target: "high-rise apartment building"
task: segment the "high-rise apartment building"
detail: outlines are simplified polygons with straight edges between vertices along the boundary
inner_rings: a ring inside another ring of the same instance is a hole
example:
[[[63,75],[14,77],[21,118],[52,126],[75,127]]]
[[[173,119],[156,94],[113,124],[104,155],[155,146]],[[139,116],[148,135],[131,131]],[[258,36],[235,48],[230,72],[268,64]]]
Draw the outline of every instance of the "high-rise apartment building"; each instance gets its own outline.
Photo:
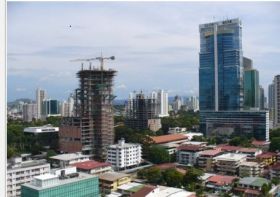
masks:
[[[37,118],[37,104],[29,104],[25,103],[24,105],[23,103],[23,121],[27,122],[31,122],[32,120]]]
[[[114,98],[112,86],[113,86],[113,79],[117,71],[110,69],[103,69],[103,56],[98,58],[102,60],[100,68],[91,68],[91,66],[87,69],[82,69],[76,74],[79,79],[79,87],[76,91],[75,104],[75,115],[78,117],[69,118],[65,118],[60,129],[60,144],[69,144],[66,146],[60,146],[60,150],[65,152],[80,151],[84,154],[93,155],[96,160],[105,160],[106,158],[108,146],[114,143],[114,122],[112,102]]]
[[[244,108],[247,109],[255,108],[259,108],[259,84],[259,74],[258,70],[254,69],[253,70],[252,62],[249,58],[243,57],[244,73]]]
[[[199,60],[200,64],[199,69],[199,102],[200,110],[213,110],[217,111],[222,110],[241,110],[243,107],[243,69],[242,65],[243,56],[242,51],[241,32],[242,28],[240,19],[231,19],[233,20],[228,20],[199,25],[200,35],[200,49]]]
[[[190,108],[191,110],[198,111],[199,109],[199,101],[197,97],[196,96],[192,96],[191,98],[190,96]]]
[[[156,131],[161,128],[160,120],[158,112],[158,108],[159,104],[156,97],[156,94],[151,93],[153,94],[150,96],[145,96],[145,95],[142,91],[139,93],[131,93],[129,97],[128,101],[126,105],[126,117],[125,122],[126,126],[127,126],[134,129],[141,130],[148,129]]]
[[[173,111],[178,112],[180,109],[181,111],[182,104],[183,106],[182,100],[180,96],[176,95],[174,98],[172,105]]]
[[[276,75],[274,78],[274,125],[277,129],[278,128],[280,127],[280,75]]]
[[[158,108],[159,108],[158,111],[159,117],[165,117],[169,116],[168,109],[168,93],[163,90],[158,90],[157,93],[157,102],[159,103]]]
[[[41,119],[42,111],[42,104],[43,100],[45,100],[47,96],[45,90],[43,90],[39,88],[36,91],[36,96],[37,112],[37,119]]]
[[[269,85],[268,90],[268,106],[270,118],[270,120],[273,120],[274,118],[273,119],[274,115],[274,106],[275,102],[274,87],[274,83],[273,83]]]

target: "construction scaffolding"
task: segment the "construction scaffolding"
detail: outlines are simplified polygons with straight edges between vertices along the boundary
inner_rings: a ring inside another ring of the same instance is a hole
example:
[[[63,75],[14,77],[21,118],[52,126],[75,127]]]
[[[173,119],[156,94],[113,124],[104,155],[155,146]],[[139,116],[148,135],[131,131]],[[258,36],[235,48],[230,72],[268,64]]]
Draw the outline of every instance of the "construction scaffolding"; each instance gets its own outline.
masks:
[[[75,93],[75,103],[74,110],[75,117],[71,118],[65,118],[61,127],[63,131],[65,131],[61,137],[61,151],[69,152],[69,150],[76,150],[80,145],[80,150],[83,154],[92,155],[94,159],[102,161],[106,160],[108,146],[114,144],[114,115],[112,102],[115,97],[113,94],[113,79],[116,74],[116,71],[111,69],[104,69],[104,61],[109,59],[114,60],[114,56],[107,58],[102,57],[73,60],[74,61],[86,61],[90,63],[88,69],[84,69],[83,63],[80,71],[76,72],[79,79],[79,87]],[[92,67],[91,61],[98,60],[100,61],[100,67],[96,68]],[[71,147],[71,142],[75,142],[76,144],[75,148]],[[62,149],[66,146],[65,150]]]

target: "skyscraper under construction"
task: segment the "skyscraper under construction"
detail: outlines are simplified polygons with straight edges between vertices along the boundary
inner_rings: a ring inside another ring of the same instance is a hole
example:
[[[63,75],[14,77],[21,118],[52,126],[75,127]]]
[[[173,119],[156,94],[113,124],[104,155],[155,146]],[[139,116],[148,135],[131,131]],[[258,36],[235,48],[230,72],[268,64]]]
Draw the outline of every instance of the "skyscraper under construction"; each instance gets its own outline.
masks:
[[[72,118],[65,118],[61,126],[60,139],[60,150],[64,152],[75,152],[80,151],[84,154],[91,155],[96,159],[101,160],[105,160],[106,158],[107,147],[114,143],[114,122],[112,100],[113,102],[114,97],[112,89],[113,83],[113,79],[117,71],[110,69],[103,69],[103,61],[106,59],[114,59],[114,57],[107,58],[100,57],[87,60],[100,60],[101,64],[100,68],[91,68],[91,64],[88,69],[82,69],[76,74],[79,79],[79,87],[76,91],[75,108],[76,117]]]

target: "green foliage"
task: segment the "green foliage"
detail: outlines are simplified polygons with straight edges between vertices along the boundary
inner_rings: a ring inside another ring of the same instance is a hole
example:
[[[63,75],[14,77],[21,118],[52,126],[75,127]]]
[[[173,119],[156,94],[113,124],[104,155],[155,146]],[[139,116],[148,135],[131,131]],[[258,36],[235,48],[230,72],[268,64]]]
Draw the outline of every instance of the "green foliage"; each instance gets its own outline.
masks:
[[[203,175],[205,173],[201,170],[193,167],[189,167],[187,170],[187,171],[184,177],[184,182],[187,184],[196,183],[200,184],[198,183],[201,183],[201,181],[199,177]]]
[[[165,170],[162,174],[163,174],[163,179],[165,182],[167,186],[174,187],[181,187],[182,185],[183,179],[183,175],[175,169],[173,168],[174,169],[169,169]]]
[[[250,147],[251,145],[251,140],[250,140],[245,136],[243,136],[239,137],[241,136],[237,136],[233,138],[229,141],[229,145],[236,146]]]
[[[280,128],[276,128],[278,129],[272,129],[270,132],[270,139],[277,137],[280,137]]]
[[[155,184],[159,184],[160,183],[162,179],[161,177],[162,175],[160,169],[156,167],[152,167],[152,168],[147,169],[146,174],[146,176],[145,176],[149,183]]]
[[[271,140],[271,141],[270,145],[269,150],[274,152],[275,151],[280,150],[280,137],[273,137]]]
[[[165,133],[167,133],[170,127],[187,127],[185,128],[190,129],[193,127],[191,126],[198,125],[199,123],[199,114],[194,112],[192,112],[180,111],[178,115],[179,116],[173,117],[164,117],[161,119],[162,129]]]
[[[267,195],[271,187],[269,185],[265,184],[263,186],[262,184],[261,191],[264,196],[266,196]]]
[[[164,147],[157,145],[153,145],[148,148],[147,157],[147,159],[153,163],[159,164],[162,163],[166,163],[171,161],[171,158],[168,152]]]
[[[42,147],[42,142],[46,142],[46,140],[49,134],[41,134],[37,136],[35,135],[26,134],[23,132],[24,128],[28,127],[41,126],[47,124],[51,124],[54,126],[59,126],[61,118],[59,117],[49,117],[46,121],[36,120],[38,121],[33,120],[32,122],[24,122],[16,120],[9,120],[7,124],[7,143],[8,147],[7,152],[7,157],[9,158],[18,155],[22,153],[30,152],[33,154],[37,154],[44,150],[43,145]],[[58,141],[58,137],[52,137],[49,143],[50,146],[55,149],[57,148]]]
[[[279,185],[280,183],[280,179],[278,178],[273,178],[271,181],[271,183],[275,185]]]

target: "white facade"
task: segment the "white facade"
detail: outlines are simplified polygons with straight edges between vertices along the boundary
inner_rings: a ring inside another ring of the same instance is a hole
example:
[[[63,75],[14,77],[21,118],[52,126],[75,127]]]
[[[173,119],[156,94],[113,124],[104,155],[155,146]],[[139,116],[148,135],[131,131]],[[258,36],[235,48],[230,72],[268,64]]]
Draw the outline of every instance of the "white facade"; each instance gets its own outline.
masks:
[[[159,90],[157,94],[157,99],[159,103],[159,117],[165,117],[169,116],[168,109],[168,93],[163,90]]]
[[[54,127],[51,125],[43,125],[45,126],[37,127],[28,127],[24,129],[24,132],[29,133],[35,133],[33,134],[40,133],[50,133],[57,132],[59,131],[59,127]]]
[[[61,116],[66,117],[72,117],[74,114],[74,100],[72,95],[70,95],[67,101],[62,101],[60,107],[60,112]]]
[[[124,139],[120,139],[122,140],[119,140],[118,144],[112,145],[109,146],[108,151],[107,158],[107,162],[111,163],[113,167],[117,170],[124,169],[130,167],[136,166],[140,164],[142,159],[142,148],[140,144],[126,143],[125,143]]]
[[[255,162],[242,162],[239,167],[239,176],[242,177],[257,177],[261,175],[262,171],[262,169],[259,163]]]
[[[192,96],[190,99],[190,106],[192,110],[197,111],[199,110],[199,101],[197,97],[196,96]]]
[[[39,88],[36,90],[36,96],[37,112],[37,119],[41,119],[42,109],[42,103],[45,98],[46,100],[46,94],[45,90],[43,90]]]
[[[89,161],[91,156],[89,155],[84,155],[79,152],[75,153],[62,154],[51,157],[50,158],[53,162],[58,164],[59,166],[63,168],[69,166],[71,164],[79,162],[88,161]]]
[[[36,120],[37,116],[37,104],[24,104],[23,107],[23,121],[27,122],[31,122],[34,117]]]
[[[21,185],[25,183],[28,183],[32,181],[33,177],[40,175],[46,174],[50,172],[50,164],[46,163],[46,161],[44,160],[36,160],[26,161],[22,162],[21,158],[17,158],[16,163],[15,163],[7,169],[7,197],[17,197],[21,195]]]

